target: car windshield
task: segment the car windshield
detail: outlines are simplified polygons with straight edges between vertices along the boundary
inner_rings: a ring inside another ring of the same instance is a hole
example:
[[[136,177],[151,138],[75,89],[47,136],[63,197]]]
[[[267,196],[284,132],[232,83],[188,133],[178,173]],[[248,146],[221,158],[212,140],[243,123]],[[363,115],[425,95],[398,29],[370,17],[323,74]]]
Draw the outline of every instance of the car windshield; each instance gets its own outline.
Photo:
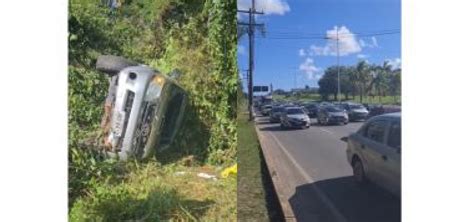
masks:
[[[363,109],[365,108],[361,105],[349,105],[350,109]]]
[[[328,107],[325,109],[329,112],[342,112],[342,109],[341,109],[337,107]]]
[[[275,107],[277,108],[273,108],[272,111],[273,112],[282,112],[283,110],[283,108],[279,107]]]
[[[287,114],[304,114],[304,111],[302,109],[298,108],[290,108],[292,109],[287,109]]]

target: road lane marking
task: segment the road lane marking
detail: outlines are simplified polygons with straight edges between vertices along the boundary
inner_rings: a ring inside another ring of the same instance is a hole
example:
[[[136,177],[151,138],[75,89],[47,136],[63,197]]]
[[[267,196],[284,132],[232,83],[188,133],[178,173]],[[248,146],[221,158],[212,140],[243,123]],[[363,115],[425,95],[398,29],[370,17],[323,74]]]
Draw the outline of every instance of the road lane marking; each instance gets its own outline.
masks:
[[[285,147],[277,138],[273,133],[269,132],[269,133],[275,141],[280,148],[290,160],[295,167],[300,171],[306,182],[306,183],[310,184],[314,182],[313,180],[306,172],[297,162],[294,158],[287,150]],[[339,211],[334,205],[331,200],[327,197],[327,195],[316,186],[311,186],[311,187],[322,200],[329,208],[336,217],[337,221],[344,222],[348,220],[339,212]]]
[[[328,130],[326,130],[322,128],[317,127],[319,128],[317,129],[319,129],[330,134],[332,134],[334,133]]]

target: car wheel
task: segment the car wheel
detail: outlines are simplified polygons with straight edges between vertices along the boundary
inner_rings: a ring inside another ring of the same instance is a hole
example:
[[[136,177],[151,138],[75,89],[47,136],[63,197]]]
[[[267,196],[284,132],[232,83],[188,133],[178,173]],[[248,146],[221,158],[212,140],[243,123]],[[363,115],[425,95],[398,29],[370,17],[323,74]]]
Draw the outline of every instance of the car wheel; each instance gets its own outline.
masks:
[[[282,123],[281,122],[280,127],[283,131],[284,130],[286,129],[285,125]]]
[[[354,177],[357,183],[360,184],[364,184],[367,182],[365,173],[363,165],[360,159],[356,158],[353,162],[352,166],[353,170]]]
[[[346,121],[345,120],[344,125],[347,125],[348,123],[348,121]]]

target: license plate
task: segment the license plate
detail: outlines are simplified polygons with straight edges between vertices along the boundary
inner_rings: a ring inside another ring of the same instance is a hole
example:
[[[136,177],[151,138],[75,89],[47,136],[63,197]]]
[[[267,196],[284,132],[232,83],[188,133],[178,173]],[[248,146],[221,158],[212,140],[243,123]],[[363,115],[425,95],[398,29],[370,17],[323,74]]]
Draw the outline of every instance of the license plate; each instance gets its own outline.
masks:
[[[125,113],[123,112],[116,112],[114,116],[113,127],[112,125],[114,133],[119,136],[122,135],[123,130],[124,120]]]

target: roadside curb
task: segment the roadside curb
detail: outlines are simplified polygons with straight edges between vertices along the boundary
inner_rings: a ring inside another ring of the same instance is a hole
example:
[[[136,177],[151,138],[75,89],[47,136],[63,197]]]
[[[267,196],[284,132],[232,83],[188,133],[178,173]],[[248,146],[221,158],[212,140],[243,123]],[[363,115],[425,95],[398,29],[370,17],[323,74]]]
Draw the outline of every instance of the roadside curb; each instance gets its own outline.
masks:
[[[280,194],[279,190],[281,190],[283,185],[284,184],[280,183],[278,177],[275,172],[276,172],[275,168],[275,160],[272,159],[271,156],[268,151],[268,147],[266,139],[264,136],[262,136],[256,124],[254,124],[255,130],[256,131],[262,153],[266,163],[266,166],[270,175],[274,187],[284,216],[285,221],[292,222],[292,221],[296,221],[294,214],[289,202],[281,195]]]
[[[297,221],[297,218],[301,216],[296,216],[288,195],[288,190],[294,190],[295,188],[288,184],[286,177],[291,175],[285,168],[279,167],[278,163],[281,163],[282,158],[288,158],[307,183],[313,182],[310,176],[306,174],[299,164],[296,163],[291,154],[288,153],[273,134],[268,135],[264,135],[257,126],[257,124],[254,125],[263,155],[272,180],[284,215],[285,221]],[[324,204],[325,208],[324,212],[330,217],[320,218],[324,221],[331,221],[346,222],[347,220],[338,210],[327,196],[318,187],[312,187],[313,191],[320,203]],[[281,150],[281,153],[275,152],[271,152],[271,150],[275,150],[275,146],[279,147],[278,150]],[[282,174],[285,178],[281,178]]]

